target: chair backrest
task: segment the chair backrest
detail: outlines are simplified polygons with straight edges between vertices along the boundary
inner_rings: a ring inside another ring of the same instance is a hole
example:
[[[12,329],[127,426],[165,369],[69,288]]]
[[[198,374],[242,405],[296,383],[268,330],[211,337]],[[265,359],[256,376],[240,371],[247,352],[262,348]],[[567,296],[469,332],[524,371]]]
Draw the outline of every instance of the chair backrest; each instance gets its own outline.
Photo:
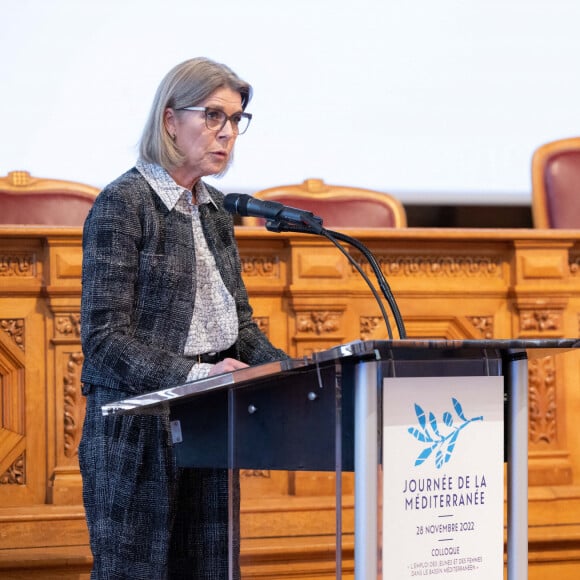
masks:
[[[33,177],[26,171],[13,171],[4,177],[0,177],[0,225],[25,225],[82,226],[99,190],[91,186],[75,182]]]
[[[325,183],[320,179],[306,179],[302,184],[281,186],[270,188],[256,192],[253,196],[259,199],[276,201],[285,205],[309,211],[322,218],[324,227],[329,228],[354,227],[367,228],[365,227],[397,228],[406,226],[406,214],[403,206],[397,199],[388,194],[366,189],[331,185]],[[254,226],[263,224],[264,220],[260,218],[250,217],[243,217],[242,225]]]
[[[550,142],[537,148],[532,159],[532,207],[533,223],[536,228],[559,228],[580,229],[580,137],[574,137]]]

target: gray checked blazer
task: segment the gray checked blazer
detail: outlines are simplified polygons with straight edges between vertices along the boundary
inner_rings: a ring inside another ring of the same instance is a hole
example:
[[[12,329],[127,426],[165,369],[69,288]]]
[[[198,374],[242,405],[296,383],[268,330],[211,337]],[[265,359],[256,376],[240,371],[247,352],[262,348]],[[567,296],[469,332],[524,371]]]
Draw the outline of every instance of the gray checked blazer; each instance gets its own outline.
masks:
[[[98,197],[85,223],[83,242],[83,259],[81,325],[81,337],[85,359],[81,381],[86,385],[98,385],[137,394],[173,386],[184,382],[193,362],[182,355],[191,319],[195,297],[195,252],[191,224],[187,216],[175,210],[169,211],[138,171],[134,167],[108,186]],[[200,205],[200,215],[204,233],[225,285],[237,303],[239,335],[235,346],[239,359],[251,365],[287,358],[283,351],[274,348],[252,320],[252,311],[241,275],[241,265],[233,231],[233,218],[223,207],[224,194],[207,185],[208,190],[218,209],[212,204]]]

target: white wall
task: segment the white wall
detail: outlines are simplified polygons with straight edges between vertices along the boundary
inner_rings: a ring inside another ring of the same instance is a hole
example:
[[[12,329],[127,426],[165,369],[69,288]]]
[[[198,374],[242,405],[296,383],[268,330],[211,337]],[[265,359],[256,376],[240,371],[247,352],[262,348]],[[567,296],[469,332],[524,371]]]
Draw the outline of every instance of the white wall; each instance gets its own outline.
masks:
[[[330,183],[358,185],[395,193],[409,203],[461,202],[528,203],[530,198],[530,158],[535,146],[552,139],[580,135],[580,4],[579,0],[249,0],[93,0],[0,0],[0,174],[23,168],[37,176],[77,180],[101,187],[134,164],[137,142],[157,84],[172,65],[200,54],[226,63],[255,86],[255,97],[248,110],[255,115],[251,129],[238,140],[234,166],[218,184],[224,191],[250,192],[282,183],[297,183],[308,177],[321,177]]]

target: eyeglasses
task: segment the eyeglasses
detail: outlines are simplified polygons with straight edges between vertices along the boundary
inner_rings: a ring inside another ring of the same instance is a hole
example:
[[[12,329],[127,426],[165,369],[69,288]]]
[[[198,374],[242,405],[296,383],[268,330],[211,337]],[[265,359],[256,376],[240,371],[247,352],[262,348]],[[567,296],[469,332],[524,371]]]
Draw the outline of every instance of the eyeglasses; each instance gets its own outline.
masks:
[[[227,120],[231,123],[232,129],[236,134],[240,135],[245,133],[249,126],[252,116],[250,113],[243,112],[241,113],[236,113],[228,117],[223,111],[216,109],[205,107],[192,106],[190,107],[184,107],[178,110],[197,111],[204,112],[205,122],[207,129],[219,132],[225,127]]]

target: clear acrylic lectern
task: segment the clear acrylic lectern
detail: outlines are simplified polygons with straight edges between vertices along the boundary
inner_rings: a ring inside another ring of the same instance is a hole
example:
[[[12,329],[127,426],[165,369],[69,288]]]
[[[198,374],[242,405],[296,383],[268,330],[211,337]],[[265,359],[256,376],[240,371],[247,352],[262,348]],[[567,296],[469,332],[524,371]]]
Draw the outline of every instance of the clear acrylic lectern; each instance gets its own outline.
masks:
[[[311,358],[271,363],[209,378],[117,402],[102,407],[105,414],[150,412],[151,408],[162,408],[169,412],[177,464],[186,467],[213,467],[229,469],[232,489],[236,489],[238,469],[335,472],[335,512],[336,578],[342,578],[343,531],[341,473],[354,471],[354,576],[356,580],[399,579],[388,575],[383,546],[394,539],[386,536],[384,522],[389,510],[382,493],[384,480],[392,477],[389,466],[382,463],[389,443],[382,438],[385,390],[391,378],[440,378],[444,378],[495,377],[501,383],[502,439],[498,452],[502,464],[507,461],[508,485],[508,521],[507,560],[509,580],[527,579],[527,520],[528,388],[527,359],[538,349],[572,350],[580,345],[576,339],[452,341],[450,340],[357,341],[314,354]],[[455,448],[468,440],[466,434],[480,417],[470,417],[454,396],[455,424],[451,412],[444,412],[440,422],[433,413],[423,415],[421,405],[414,404],[420,430],[403,425],[424,447],[416,464],[432,461],[435,471],[450,460]],[[410,568],[425,566],[455,566],[454,577],[462,578],[462,562],[478,562],[477,558],[458,557],[459,548],[445,547],[444,541],[451,538],[433,536],[433,554],[445,554],[437,559],[409,564],[409,577],[423,573]],[[245,545],[243,529],[239,546],[239,498],[234,493],[230,506],[231,525],[230,578],[238,577],[241,556],[243,578]],[[465,536],[458,535],[456,543],[477,533],[477,522],[431,525],[432,530],[457,530],[465,525]],[[497,533],[500,542],[498,558],[503,569],[503,521]],[[476,564],[469,563],[465,577],[478,578]],[[440,435],[442,428],[454,429],[452,437]],[[489,508],[503,512],[503,496],[500,504]],[[433,459],[445,440],[445,452]],[[445,495],[463,500],[458,491]],[[462,485],[467,478],[460,473],[456,480]],[[429,478],[429,484],[440,485],[439,479]],[[413,485],[426,479],[411,479]]]

